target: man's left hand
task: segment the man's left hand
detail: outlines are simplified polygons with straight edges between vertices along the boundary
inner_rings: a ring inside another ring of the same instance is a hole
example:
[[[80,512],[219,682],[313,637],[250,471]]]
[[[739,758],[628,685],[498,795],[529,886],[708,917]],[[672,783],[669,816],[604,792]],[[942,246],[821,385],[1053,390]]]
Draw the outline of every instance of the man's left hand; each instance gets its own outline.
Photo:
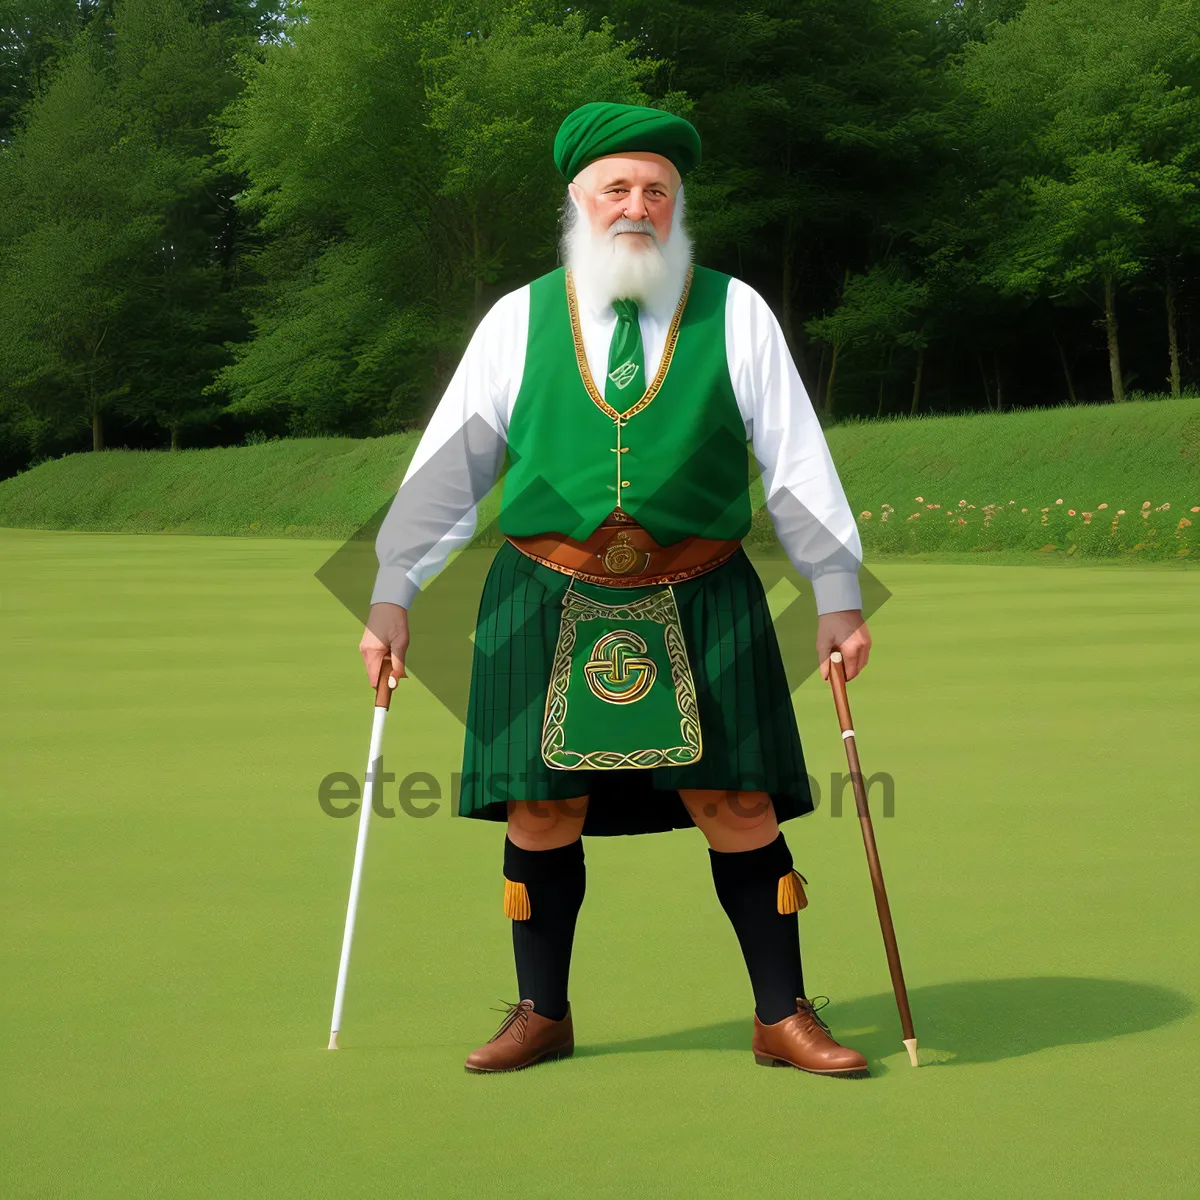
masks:
[[[830,677],[830,654],[835,650],[839,650],[843,657],[843,667],[846,680],[851,680],[867,665],[871,644],[871,638],[861,610],[846,610],[818,615],[817,647],[818,659],[822,678],[827,682]]]

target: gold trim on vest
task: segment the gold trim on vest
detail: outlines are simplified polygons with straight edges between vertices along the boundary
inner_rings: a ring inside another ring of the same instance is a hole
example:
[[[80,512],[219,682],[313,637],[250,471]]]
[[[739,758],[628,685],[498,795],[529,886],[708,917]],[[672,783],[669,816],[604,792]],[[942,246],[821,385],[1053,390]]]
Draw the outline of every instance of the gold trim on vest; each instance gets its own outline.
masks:
[[[640,399],[625,412],[619,412],[607,403],[594,382],[587,360],[579,320],[577,299],[571,271],[567,268],[565,276],[568,306],[576,357],[582,381],[592,401],[615,422],[627,420],[650,404],[664,382],[676,345],[682,316],[693,278],[693,267],[689,266],[680,298],[675,309],[658,369],[654,378]]]

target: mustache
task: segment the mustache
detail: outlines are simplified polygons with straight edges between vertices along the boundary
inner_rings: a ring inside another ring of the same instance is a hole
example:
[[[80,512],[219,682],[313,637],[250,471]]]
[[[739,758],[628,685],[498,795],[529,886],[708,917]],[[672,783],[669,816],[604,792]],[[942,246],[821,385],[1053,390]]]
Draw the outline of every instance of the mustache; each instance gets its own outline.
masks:
[[[659,239],[652,222],[648,219],[636,221],[621,216],[609,228],[609,236],[614,238],[623,233],[644,233],[649,235],[657,245]]]

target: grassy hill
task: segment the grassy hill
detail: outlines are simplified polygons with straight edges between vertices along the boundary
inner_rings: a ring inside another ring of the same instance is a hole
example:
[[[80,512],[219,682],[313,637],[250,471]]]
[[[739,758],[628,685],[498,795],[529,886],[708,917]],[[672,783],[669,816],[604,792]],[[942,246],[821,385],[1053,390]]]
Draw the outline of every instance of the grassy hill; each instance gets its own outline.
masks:
[[[835,427],[827,433],[831,450],[851,502],[876,509],[885,500],[900,509],[919,495],[956,503],[962,497],[975,504],[1016,500],[1017,504],[1040,507],[1061,498],[1071,507],[1087,510],[1105,501],[1114,507],[1139,507],[1143,501],[1200,504],[1200,398],[1062,407],[1005,413],[874,421]]]
[[[827,430],[827,441],[857,517],[867,550],[911,553],[937,550],[1038,549],[1047,544],[1088,554],[1137,546],[1161,558],[1192,546],[1191,508],[1200,504],[1200,397],[993,414],[907,418],[842,425]],[[118,450],[76,454],[46,463],[0,483],[0,526],[75,530],[330,538],[348,538],[391,500],[420,436],[412,433],[372,439],[318,438],[273,441],[251,446],[171,452]],[[765,514],[758,514],[750,543],[767,544],[774,540]],[[1111,518],[1126,509],[1119,535],[1109,534]],[[1135,521],[1148,500],[1148,516]]]

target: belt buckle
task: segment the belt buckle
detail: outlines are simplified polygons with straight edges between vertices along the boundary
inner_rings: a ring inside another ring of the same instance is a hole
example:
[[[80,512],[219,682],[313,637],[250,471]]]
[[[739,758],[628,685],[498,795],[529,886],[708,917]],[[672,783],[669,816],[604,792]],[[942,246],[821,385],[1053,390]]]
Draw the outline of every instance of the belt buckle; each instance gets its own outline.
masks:
[[[613,576],[624,576],[635,572],[640,554],[633,546],[630,534],[624,531],[618,531],[601,556],[601,560],[607,573]],[[646,557],[648,567],[649,557],[648,551]]]

